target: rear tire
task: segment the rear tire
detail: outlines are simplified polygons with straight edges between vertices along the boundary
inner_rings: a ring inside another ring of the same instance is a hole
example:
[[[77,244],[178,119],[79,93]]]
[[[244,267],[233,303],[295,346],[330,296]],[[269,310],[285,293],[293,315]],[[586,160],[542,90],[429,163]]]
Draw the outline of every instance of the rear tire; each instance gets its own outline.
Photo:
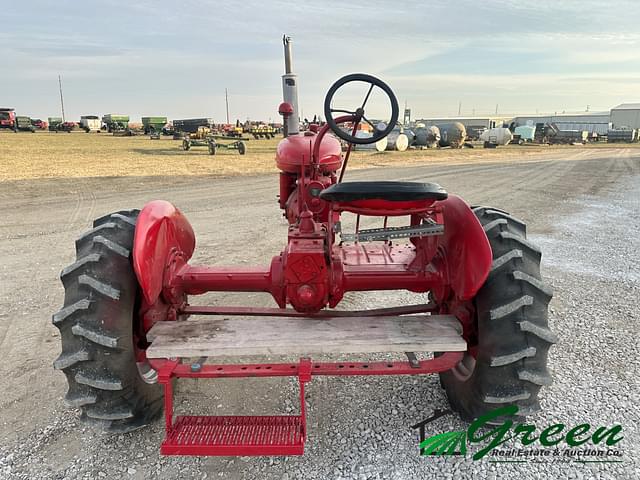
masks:
[[[518,418],[522,418],[539,410],[538,393],[541,387],[551,384],[552,380],[547,370],[547,355],[549,347],[558,340],[548,327],[547,320],[548,304],[552,297],[552,289],[541,280],[540,269],[541,251],[526,239],[526,227],[524,223],[499,210],[477,206],[474,211],[484,228],[490,242],[493,253],[493,262],[489,276],[473,301],[477,326],[477,353],[475,359],[469,352],[465,352],[465,359],[453,369],[440,374],[441,381],[451,405],[465,420],[470,421],[487,412],[508,405],[518,405]]]
[[[146,383],[141,375],[136,360],[133,338],[134,321],[139,305],[139,288],[131,262],[131,253],[138,210],[117,212],[97,219],[92,230],[87,232],[76,241],[77,261],[61,271],[60,276],[65,289],[65,297],[63,309],[53,315],[53,323],[60,331],[63,352],[54,363],[55,368],[63,371],[67,378],[69,388],[65,400],[67,406],[81,409],[83,421],[97,424],[105,430],[113,432],[128,432],[144,426],[160,415],[162,408],[162,390],[160,385]]]

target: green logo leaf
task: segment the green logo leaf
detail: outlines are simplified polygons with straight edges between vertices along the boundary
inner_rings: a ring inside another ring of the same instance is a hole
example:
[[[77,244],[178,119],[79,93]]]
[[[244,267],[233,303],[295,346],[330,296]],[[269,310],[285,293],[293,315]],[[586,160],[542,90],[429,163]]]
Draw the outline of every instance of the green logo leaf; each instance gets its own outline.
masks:
[[[453,432],[447,432],[430,437],[420,443],[420,447],[422,451],[422,455],[445,455],[466,454],[466,432],[462,431],[455,431]]]

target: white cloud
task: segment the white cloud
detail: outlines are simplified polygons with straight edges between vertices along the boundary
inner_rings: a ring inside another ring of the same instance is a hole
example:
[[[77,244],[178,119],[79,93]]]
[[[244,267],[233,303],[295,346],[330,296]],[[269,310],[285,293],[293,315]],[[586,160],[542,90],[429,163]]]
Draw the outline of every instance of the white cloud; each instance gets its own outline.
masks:
[[[406,98],[415,111],[437,114],[455,113],[460,99],[466,109],[493,110],[496,102],[509,109],[567,109],[589,104],[606,105],[636,100],[640,65],[640,1],[620,1],[607,5],[594,1],[488,1],[436,2],[371,0],[357,3],[340,1],[306,2],[244,0],[242,4],[204,0],[187,0],[178,4],[146,0],[133,2],[109,0],[78,6],[77,2],[32,0],[3,6],[4,26],[0,36],[0,56],[11,75],[0,78],[4,98],[25,113],[44,117],[57,109],[57,73],[63,73],[70,115],[118,110],[135,114],[156,112],[170,116],[207,115],[223,120],[225,86],[232,92],[233,117],[274,117],[280,94],[280,76],[283,70],[281,36],[285,32],[294,36],[294,65],[300,77],[301,108],[310,116],[320,112],[325,90],[338,76],[358,70],[378,75],[393,85],[401,102]],[[513,68],[507,73],[481,70],[482,56],[489,46],[503,53],[502,66]],[[460,58],[460,52],[466,50],[481,61],[468,67]],[[402,69],[420,61],[424,68],[409,75]],[[534,71],[524,72],[528,60],[537,62]],[[438,55],[445,57],[436,67],[430,63]]]

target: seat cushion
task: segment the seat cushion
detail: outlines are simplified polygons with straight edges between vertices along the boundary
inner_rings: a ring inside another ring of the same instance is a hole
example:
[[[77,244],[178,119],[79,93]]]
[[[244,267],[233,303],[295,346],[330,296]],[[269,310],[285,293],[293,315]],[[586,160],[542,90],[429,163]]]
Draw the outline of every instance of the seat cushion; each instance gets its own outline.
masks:
[[[398,181],[368,181],[364,182],[344,182],[335,184],[323,190],[320,194],[321,199],[332,202],[341,202],[341,203],[375,199],[396,202],[401,202],[421,200],[443,200],[447,198],[448,194],[441,186],[435,183],[402,182]]]

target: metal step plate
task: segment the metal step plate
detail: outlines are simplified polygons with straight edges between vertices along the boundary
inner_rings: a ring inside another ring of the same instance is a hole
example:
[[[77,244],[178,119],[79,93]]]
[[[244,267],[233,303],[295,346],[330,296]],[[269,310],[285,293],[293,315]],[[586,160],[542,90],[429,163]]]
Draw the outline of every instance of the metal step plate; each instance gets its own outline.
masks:
[[[161,453],[165,455],[245,456],[266,455],[303,455],[305,435],[302,416],[178,416],[173,424],[161,446]]]

